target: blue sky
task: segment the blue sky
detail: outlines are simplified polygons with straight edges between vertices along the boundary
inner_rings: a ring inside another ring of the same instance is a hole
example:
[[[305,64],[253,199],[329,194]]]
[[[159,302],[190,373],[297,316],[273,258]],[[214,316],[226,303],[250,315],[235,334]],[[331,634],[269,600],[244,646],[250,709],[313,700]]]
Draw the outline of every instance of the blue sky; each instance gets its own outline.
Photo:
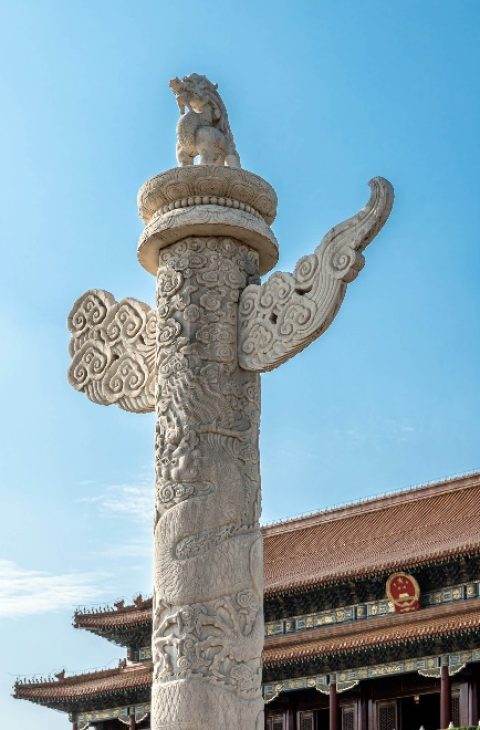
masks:
[[[153,436],[154,418],[95,406],[68,387],[66,316],[75,297],[94,286],[154,303],[154,280],[136,264],[135,249],[141,225],[136,213],[136,191],[148,177],[175,165],[174,147],[177,110],[167,80],[195,71],[219,82],[244,166],[266,178],[279,192],[279,214],[274,226],[281,250],[280,268],[290,271],[298,257],[312,251],[326,231],[362,207],[368,197],[367,179],[382,174],[396,186],[396,201],[390,221],[366,253],[367,265],[350,290],[333,327],[304,353],[263,378],[262,453],[264,520],[271,520],[479,468],[480,243],[480,156],[479,135],[480,5],[476,0],[436,1],[326,0],[162,3],[158,0],[0,1],[0,68],[2,111],[0,118],[1,329],[2,333],[0,446],[2,523],[0,544],[0,707],[5,726],[54,730],[68,726],[65,716],[8,698],[15,675],[81,670],[116,662],[122,651],[106,642],[71,628],[73,607],[149,592]]]

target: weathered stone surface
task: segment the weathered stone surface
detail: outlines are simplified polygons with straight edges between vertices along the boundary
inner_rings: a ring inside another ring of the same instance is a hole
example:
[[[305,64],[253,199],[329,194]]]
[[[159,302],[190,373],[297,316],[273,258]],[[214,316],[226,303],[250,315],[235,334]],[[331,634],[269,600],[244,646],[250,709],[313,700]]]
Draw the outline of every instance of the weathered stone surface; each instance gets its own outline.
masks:
[[[276,214],[276,194],[268,183],[258,176],[244,170],[210,165],[197,165],[170,170],[149,180],[141,189],[138,196],[139,212],[146,225],[138,243],[138,260],[147,271],[156,275],[160,250],[189,235],[210,236],[214,235],[232,237],[244,242],[259,253],[259,273],[263,274],[269,271],[278,261],[278,246],[274,235],[269,226]]]
[[[103,290],[89,290],[76,301],[68,317],[68,327],[72,336],[69,347],[72,362],[68,372],[68,380],[74,388],[85,393],[93,402],[103,405],[117,404],[125,410],[140,413],[152,411],[155,405],[155,359],[156,337],[156,314],[148,305],[133,298],[127,298],[117,302],[111,293]]]
[[[173,168],[151,178],[140,189],[137,197],[138,211],[143,223],[148,225],[154,216],[162,215],[170,210],[195,205],[216,204],[246,211],[261,216],[269,226],[275,218],[277,209],[277,196],[271,185],[259,176],[246,170],[210,165],[198,165]]]
[[[192,165],[195,157],[200,156],[200,164],[226,165],[232,167],[240,167],[240,159],[235,146],[233,135],[231,131],[226,108],[217,90],[217,85],[212,83],[204,75],[192,74],[181,79],[175,78],[170,81],[170,86],[174,92],[181,115],[177,125],[177,161],[180,166]]]
[[[263,643],[263,581],[262,544],[259,526],[260,494],[258,443],[259,419],[259,375],[241,370],[238,364],[238,299],[245,286],[258,278],[258,254],[234,239],[219,237],[190,237],[175,244],[160,253],[157,281],[158,335],[159,346],[157,407],[155,545],[153,632],[154,681],[152,695],[152,728],[187,728],[207,730],[217,727],[260,728],[263,709],[261,694],[261,654]]]
[[[258,273],[266,273],[277,262],[278,248],[270,226],[276,211],[276,194],[264,180],[241,169],[223,104],[213,86],[203,77],[193,76],[171,82],[180,107],[178,159],[183,166],[199,153],[203,164],[171,170],[148,181],[139,192],[139,212],[146,225],[137,249],[140,263],[157,278],[157,310],[129,297],[118,302],[104,290],[91,290],[77,300],[69,317],[72,362],[69,372],[70,384],[96,402],[138,412],[156,411],[153,644],[154,673],[151,730],[260,730],[264,727],[261,688],[261,654],[263,643],[263,590],[258,439],[260,405],[259,372],[272,369],[308,345],[329,326],[341,304],[347,285],[363,266],[362,251],[385,223],[394,200],[391,185],[380,177],[371,181],[372,197],[361,213],[331,230],[313,254],[300,260],[292,274],[276,273],[260,287]]]
[[[262,285],[251,285],[243,291],[240,302],[239,325],[239,361],[242,368],[259,372],[273,369],[302,350],[325,331],[334,319],[346,293],[347,284],[354,280],[365,264],[362,252],[379,231],[389,216],[393,203],[393,188],[384,178],[376,177],[369,182],[372,192],[369,202],[358,214],[331,229],[326,235],[314,253],[299,260],[292,275],[277,271]]]

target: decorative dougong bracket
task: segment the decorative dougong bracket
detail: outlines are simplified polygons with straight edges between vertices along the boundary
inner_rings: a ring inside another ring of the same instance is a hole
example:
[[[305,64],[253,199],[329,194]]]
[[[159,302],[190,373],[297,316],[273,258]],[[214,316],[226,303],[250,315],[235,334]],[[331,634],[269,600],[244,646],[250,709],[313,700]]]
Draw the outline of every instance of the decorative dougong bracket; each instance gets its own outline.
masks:
[[[267,273],[278,261],[278,246],[270,226],[276,216],[276,192],[261,178],[241,168],[226,111],[216,87],[204,77],[195,74],[171,82],[181,114],[177,130],[177,155],[179,166],[147,181],[138,194],[139,214],[146,225],[138,245],[138,261],[158,280],[156,309],[129,297],[117,302],[110,293],[95,288],[76,300],[67,322],[71,333],[69,382],[95,402],[139,413],[156,410],[154,554],[152,730],[262,730],[261,654],[264,640],[262,539],[260,529],[260,480],[258,443],[260,404],[259,374],[279,366],[321,335],[333,321],[349,284],[364,264],[362,252],[387,220],[393,203],[393,187],[383,178],[372,179],[370,201],[357,215],[330,230],[313,253],[299,260],[293,274],[275,273],[261,286],[258,275]],[[202,164],[191,164],[198,155]]]

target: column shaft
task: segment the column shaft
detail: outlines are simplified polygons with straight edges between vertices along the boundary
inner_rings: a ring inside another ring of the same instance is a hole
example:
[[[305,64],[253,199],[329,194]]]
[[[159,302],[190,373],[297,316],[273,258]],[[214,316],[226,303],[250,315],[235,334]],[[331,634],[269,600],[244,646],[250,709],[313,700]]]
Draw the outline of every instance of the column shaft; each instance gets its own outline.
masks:
[[[329,730],[337,730],[338,722],[338,699],[336,682],[331,682],[330,686],[329,697]]]
[[[151,714],[151,730],[260,730],[263,726],[263,702],[261,694],[261,655],[264,637],[262,540],[259,526],[260,492],[258,441],[260,396],[258,374],[239,369],[237,343],[238,299],[243,288],[257,278],[258,254],[232,238],[191,236],[160,252],[157,282],[157,375],[156,496],[154,527],[154,593],[152,650],[154,666]]]
[[[440,679],[441,683],[440,692],[440,726],[442,730],[447,729],[452,719],[451,714],[451,679],[449,674],[447,665],[442,665]]]
[[[477,678],[474,676],[470,678],[468,685],[468,724],[474,725],[478,723],[478,683]],[[472,669],[469,664],[469,668]]]

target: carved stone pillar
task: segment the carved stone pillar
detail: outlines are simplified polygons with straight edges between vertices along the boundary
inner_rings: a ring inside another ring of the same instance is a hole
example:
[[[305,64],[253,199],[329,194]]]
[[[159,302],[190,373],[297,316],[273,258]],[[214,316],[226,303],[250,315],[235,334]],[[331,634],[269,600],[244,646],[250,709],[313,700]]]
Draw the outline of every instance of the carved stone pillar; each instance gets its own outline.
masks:
[[[331,229],[313,253],[300,259],[292,274],[276,272],[261,287],[257,275],[266,273],[277,263],[278,247],[270,226],[276,215],[276,193],[262,178],[241,169],[225,107],[215,85],[196,74],[171,81],[181,115],[177,128],[177,159],[180,166],[150,179],[139,191],[138,206],[145,228],[138,245],[138,260],[157,280],[157,309],[129,297],[117,302],[111,293],[95,288],[77,299],[69,316],[71,364],[68,381],[94,402],[142,414],[156,409],[156,484],[154,527],[153,670],[151,730],[263,730],[263,701],[261,691],[261,654],[263,646],[263,577],[258,440],[260,406],[259,374],[282,364],[320,336],[334,320],[348,286],[364,265],[363,250],[383,226],[393,204],[393,190],[387,181],[378,177],[371,180],[372,195],[366,206],[355,216]],[[199,155],[201,165],[190,164]]]
[[[153,656],[155,669],[152,696],[152,728],[206,728],[226,727],[251,728],[259,726],[263,708],[261,693],[261,656],[264,632],[263,614],[262,543],[259,525],[260,493],[258,442],[259,420],[259,375],[239,370],[237,351],[237,311],[240,292],[258,271],[258,254],[230,237],[189,237],[161,252],[157,279],[158,337],[160,345],[158,356],[156,467],[155,546]],[[192,707],[199,719],[192,723]]]
[[[185,194],[186,208],[153,218],[140,245],[140,258],[150,271],[155,267],[157,280],[156,491],[154,530],[153,679],[151,713],[152,730],[213,730],[217,728],[262,729],[261,658],[264,637],[262,540],[260,531],[259,416],[259,373],[240,369],[238,353],[238,315],[241,292],[250,284],[258,284],[259,252],[242,241],[251,239],[252,229],[270,230],[260,215],[239,209],[255,198],[259,187],[268,194],[268,203],[274,211],[275,196],[267,184],[245,171],[213,168],[207,172],[201,166],[172,171],[152,181],[141,196],[141,211],[157,207],[161,195],[176,181],[176,196],[180,180],[214,191],[224,191],[220,199]],[[273,258],[275,252],[272,233],[266,239]],[[166,247],[160,237],[166,231],[170,243]],[[227,198],[229,191],[242,200]]]

